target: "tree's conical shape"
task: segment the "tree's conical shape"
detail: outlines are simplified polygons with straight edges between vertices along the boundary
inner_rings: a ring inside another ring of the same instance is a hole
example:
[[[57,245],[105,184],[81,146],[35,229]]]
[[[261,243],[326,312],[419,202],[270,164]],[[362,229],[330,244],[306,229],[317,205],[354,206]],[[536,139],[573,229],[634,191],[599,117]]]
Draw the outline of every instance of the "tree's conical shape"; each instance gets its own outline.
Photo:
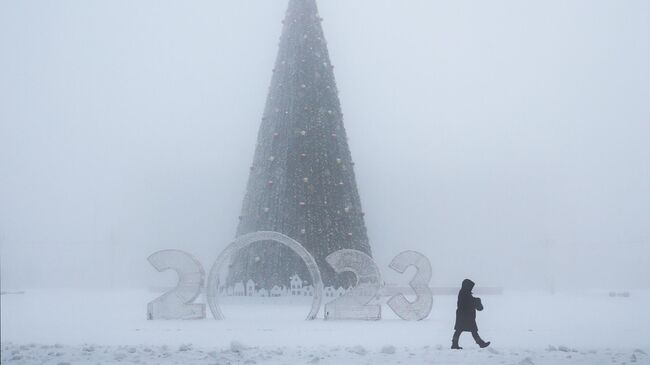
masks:
[[[320,269],[325,286],[350,286],[354,277],[336,274],[325,261],[326,256],[339,249],[352,248],[371,254],[345,130],[333,72],[315,0],[290,0],[283,27],[278,54],[263,118],[259,131],[258,140],[239,223],[237,235],[258,231],[277,231],[297,240],[314,256]],[[262,287],[269,288],[274,285],[288,285],[290,275],[297,273],[304,279],[309,280],[306,268],[299,257],[279,244],[270,242],[259,242],[241,251],[233,258],[228,281],[232,283],[252,279]]]

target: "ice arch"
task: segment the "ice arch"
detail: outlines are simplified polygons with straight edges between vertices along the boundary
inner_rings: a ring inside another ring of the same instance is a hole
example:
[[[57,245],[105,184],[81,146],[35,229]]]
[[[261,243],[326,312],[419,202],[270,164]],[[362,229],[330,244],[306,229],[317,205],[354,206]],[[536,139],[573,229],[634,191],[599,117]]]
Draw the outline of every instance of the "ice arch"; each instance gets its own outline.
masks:
[[[208,280],[206,295],[209,306],[214,318],[221,321],[224,317],[218,304],[219,273],[224,264],[228,264],[235,253],[253,243],[261,241],[274,241],[283,244],[300,256],[305,263],[310,274],[314,288],[314,294],[311,309],[306,319],[311,320],[315,319],[320,309],[322,296],[323,285],[319,268],[311,254],[297,241],[279,232],[265,231],[259,231],[240,236],[223,250],[218,257],[211,268]]]

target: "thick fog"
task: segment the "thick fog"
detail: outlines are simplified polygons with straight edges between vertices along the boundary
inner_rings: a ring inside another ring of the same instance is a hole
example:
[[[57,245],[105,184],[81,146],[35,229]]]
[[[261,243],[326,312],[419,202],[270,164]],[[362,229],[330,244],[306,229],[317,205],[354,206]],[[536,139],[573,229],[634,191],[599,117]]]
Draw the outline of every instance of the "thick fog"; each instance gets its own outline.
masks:
[[[432,260],[434,286],[458,285],[465,276],[484,286],[543,289],[650,287],[650,1],[547,1],[319,0],[319,6],[335,72],[372,250],[388,281],[405,279],[388,273],[390,259],[404,249],[419,250]],[[157,249],[178,248],[194,254],[208,270],[220,250],[233,240],[275,59],[287,0],[173,1],[51,1],[11,0],[0,2],[0,252],[2,288],[15,289],[42,287],[148,287],[173,278],[172,273],[158,274],[145,259]]]

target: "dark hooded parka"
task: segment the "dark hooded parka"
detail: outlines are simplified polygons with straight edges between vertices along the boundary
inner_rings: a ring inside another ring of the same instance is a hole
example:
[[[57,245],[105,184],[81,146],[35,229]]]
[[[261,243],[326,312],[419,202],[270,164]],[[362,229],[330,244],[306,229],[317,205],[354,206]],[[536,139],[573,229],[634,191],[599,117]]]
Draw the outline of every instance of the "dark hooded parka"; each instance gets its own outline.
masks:
[[[479,299],[472,296],[472,290],[475,285],[475,283],[468,279],[466,279],[462,282],[462,286],[459,292],[458,296],[456,316],[456,320],[454,329],[457,331],[464,331],[475,332],[479,330],[476,323],[476,309],[482,310],[483,309]]]

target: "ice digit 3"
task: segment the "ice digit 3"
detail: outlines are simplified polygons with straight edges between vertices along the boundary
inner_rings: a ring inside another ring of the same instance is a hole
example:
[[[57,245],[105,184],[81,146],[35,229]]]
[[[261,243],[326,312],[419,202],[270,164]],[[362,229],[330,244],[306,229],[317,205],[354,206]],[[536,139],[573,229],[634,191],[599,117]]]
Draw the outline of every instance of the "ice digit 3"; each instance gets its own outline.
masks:
[[[404,273],[409,266],[414,266],[417,270],[414,277],[409,284],[417,296],[413,302],[406,299],[404,293],[400,293],[390,298],[387,304],[399,317],[405,320],[421,320],[427,317],[431,311],[433,299],[431,290],[429,285],[432,275],[432,270],[430,262],[425,256],[418,252],[414,251],[404,251],[395,257],[390,264],[389,267],[400,273]]]

